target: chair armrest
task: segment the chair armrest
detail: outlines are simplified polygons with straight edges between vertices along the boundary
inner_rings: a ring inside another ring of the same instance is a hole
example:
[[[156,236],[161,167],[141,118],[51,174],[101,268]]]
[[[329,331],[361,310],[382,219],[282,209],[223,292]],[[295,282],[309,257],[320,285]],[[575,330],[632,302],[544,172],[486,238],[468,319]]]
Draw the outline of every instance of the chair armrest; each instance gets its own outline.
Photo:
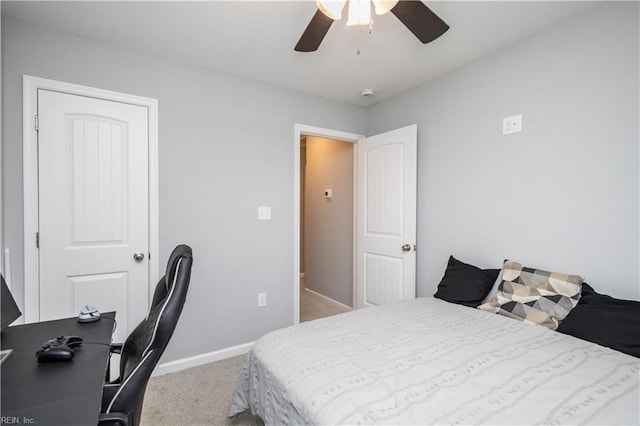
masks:
[[[112,353],[121,354],[124,344],[122,343],[112,343],[110,346],[110,353]]]
[[[112,354],[121,354],[124,344],[122,343],[112,343],[109,347],[109,361],[107,365],[106,375],[105,380],[106,383],[118,383],[120,382],[119,378],[117,379],[112,381],[110,380],[111,376],[111,364],[110,360]]]
[[[107,426],[113,426],[117,425],[122,426],[128,426],[129,422],[128,421],[128,417],[123,413],[117,412],[112,413],[100,413],[98,425]]]

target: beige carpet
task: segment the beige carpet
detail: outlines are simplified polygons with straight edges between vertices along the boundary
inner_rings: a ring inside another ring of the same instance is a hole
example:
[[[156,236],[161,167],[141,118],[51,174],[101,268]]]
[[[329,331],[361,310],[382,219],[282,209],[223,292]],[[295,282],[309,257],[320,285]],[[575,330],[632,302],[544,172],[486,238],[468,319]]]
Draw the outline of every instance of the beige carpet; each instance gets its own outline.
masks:
[[[246,412],[233,419],[227,417],[230,402],[236,380],[241,370],[245,357],[243,355],[161,376],[151,378],[147,386],[141,419],[141,426],[172,425],[178,426],[189,425],[223,425],[256,426],[264,425],[261,419]],[[347,311],[315,294],[301,290],[301,321],[307,321],[341,313]]]
[[[242,355],[178,372],[151,378],[147,387],[141,418],[141,426],[170,425],[237,425],[246,426],[263,425],[261,419],[246,412],[233,419],[227,417],[230,402],[236,379],[242,367],[246,355]]]
[[[343,313],[349,311],[349,309],[339,306],[316,294],[301,289],[300,312],[300,321],[303,322]]]

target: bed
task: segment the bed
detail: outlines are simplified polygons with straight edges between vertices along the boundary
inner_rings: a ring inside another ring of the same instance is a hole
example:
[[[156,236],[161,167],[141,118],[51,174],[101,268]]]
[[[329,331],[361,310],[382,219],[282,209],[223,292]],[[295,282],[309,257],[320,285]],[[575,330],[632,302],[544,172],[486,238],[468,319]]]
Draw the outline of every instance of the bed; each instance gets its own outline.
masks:
[[[605,347],[542,327],[496,314],[430,297],[425,297],[355,311],[293,326],[272,332],[259,339],[248,354],[232,398],[230,417],[249,409],[267,424],[581,424],[640,424],[640,359]]]

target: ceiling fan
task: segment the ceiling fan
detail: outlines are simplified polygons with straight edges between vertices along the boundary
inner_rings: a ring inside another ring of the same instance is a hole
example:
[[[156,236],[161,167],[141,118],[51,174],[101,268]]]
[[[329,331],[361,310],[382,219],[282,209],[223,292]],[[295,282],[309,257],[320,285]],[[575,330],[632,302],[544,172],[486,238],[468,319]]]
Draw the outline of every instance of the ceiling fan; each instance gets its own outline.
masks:
[[[371,2],[377,15],[382,15],[388,12],[392,13],[424,44],[431,42],[446,32],[450,27],[420,0],[349,0],[348,20],[347,25],[371,25]],[[334,21],[341,19],[343,10],[347,0],[315,0],[318,8],[295,47],[295,51],[302,52],[309,52],[316,51]]]

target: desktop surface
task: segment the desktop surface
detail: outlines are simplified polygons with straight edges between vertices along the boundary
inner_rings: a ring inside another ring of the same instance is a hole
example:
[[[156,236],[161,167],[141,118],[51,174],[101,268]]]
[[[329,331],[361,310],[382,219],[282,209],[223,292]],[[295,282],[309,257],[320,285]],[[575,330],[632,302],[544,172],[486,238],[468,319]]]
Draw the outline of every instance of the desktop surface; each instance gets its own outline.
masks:
[[[1,415],[3,419],[13,420],[16,424],[97,425],[101,408],[102,388],[106,374],[109,356],[109,347],[114,326],[115,312],[102,314],[101,320],[89,323],[79,323],[75,317],[66,319],[36,323],[10,327],[1,332],[1,349],[13,349],[12,354],[1,364]],[[75,356],[71,361],[44,363],[38,361],[35,354],[45,341],[61,335],[82,337],[84,341],[75,351]]]

